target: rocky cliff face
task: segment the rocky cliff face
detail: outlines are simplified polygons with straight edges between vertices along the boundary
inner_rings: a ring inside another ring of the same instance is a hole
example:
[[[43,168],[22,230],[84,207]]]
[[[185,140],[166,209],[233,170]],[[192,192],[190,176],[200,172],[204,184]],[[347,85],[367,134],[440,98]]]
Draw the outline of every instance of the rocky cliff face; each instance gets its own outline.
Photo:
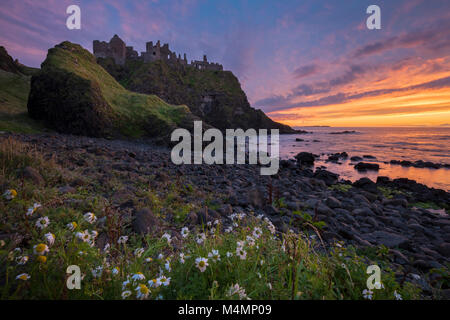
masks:
[[[33,119],[42,120],[51,128],[64,133],[101,137],[138,137],[142,136],[157,137],[167,137],[174,128],[181,126],[189,126],[194,117],[186,106],[171,106],[156,96],[133,93],[127,90],[116,81],[101,67],[97,64],[94,56],[79,45],[68,42],[64,42],[49,50],[47,57],[40,71],[32,77],[31,86],[28,102],[28,113]]]
[[[112,59],[105,59],[99,58],[98,63],[104,67],[113,77],[131,91],[148,94],[154,94],[171,104],[186,104],[194,114],[209,124],[219,129],[236,128],[248,129],[253,128],[279,129],[281,133],[294,133],[295,130],[285,125],[275,122],[266,116],[261,110],[257,110],[251,107],[245,93],[242,89],[238,79],[229,71],[198,70],[188,66],[173,66],[163,61],[158,61],[147,63],[140,61],[128,61],[122,66],[116,65]]]
[[[0,70],[3,70],[7,72],[22,75],[30,76],[34,74],[39,70],[35,68],[28,67],[20,63],[17,59],[15,60],[9,55],[6,49],[2,46],[0,46]]]
[[[4,70],[4,71],[18,74],[20,71],[18,66],[3,46],[0,46],[0,70]]]

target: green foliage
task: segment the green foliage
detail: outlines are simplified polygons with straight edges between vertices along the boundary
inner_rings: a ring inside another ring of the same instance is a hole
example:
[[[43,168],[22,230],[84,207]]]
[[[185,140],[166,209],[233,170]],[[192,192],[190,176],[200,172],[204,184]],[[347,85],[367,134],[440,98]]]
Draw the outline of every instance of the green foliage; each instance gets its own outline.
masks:
[[[277,208],[287,208],[287,206],[285,202],[285,199],[283,198],[278,198],[280,199],[275,199],[273,202],[273,206]]]
[[[271,234],[272,227],[269,223],[250,216],[239,219],[233,232],[223,233],[220,224],[205,230],[192,230],[186,238],[168,241],[160,235],[131,236],[125,244],[111,243],[110,249],[105,251],[78,239],[75,232],[94,231],[97,225],[86,222],[81,213],[72,211],[61,217],[59,211],[41,208],[38,215],[50,217],[50,225],[43,230],[37,230],[28,218],[22,215],[23,223],[28,226],[23,233],[30,238],[30,245],[16,249],[7,242],[0,254],[2,265],[1,275],[5,282],[1,294],[2,299],[120,299],[123,292],[130,291],[130,299],[136,299],[138,285],[145,285],[149,290],[148,299],[362,299],[367,279],[367,264],[350,248],[335,247],[329,254],[319,253],[314,250],[315,244],[305,237],[287,233],[280,238]],[[394,290],[405,299],[418,298],[418,290],[408,285],[402,286],[395,282],[392,272],[382,274],[384,289],[374,290],[373,299],[394,299]],[[66,290],[66,267],[74,264],[79,266],[85,276],[80,290]],[[45,242],[44,233],[52,232],[57,240],[49,246],[46,263],[39,262],[31,246]],[[168,279],[169,285],[153,286],[153,278],[158,283],[163,275]],[[65,226],[72,221],[78,222],[76,229],[72,232]],[[16,276],[24,272],[31,277],[27,280],[16,280]],[[199,267],[198,258],[208,259],[204,270]],[[30,258],[24,266],[17,264],[24,255]],[[8,210],[20,199],[15,199],[5,205]],[[205,239],[199,243],[199,234],[205,234]]]
[[[445,267],[431,269],[430,272],[429,277],[434,276],[434,279],[432,280],[433,286],[434,288],[441,289],[447,288],[447,290],[450,286],[450,263],[446,263]],[[440,295],[437,289],[436,295]]]
[[[309,214],[300,210],[296,210],[296,211],[291,212],[295,215],[301,218],[301,224],[305,226],[312,226],[318,229],[323,229],[326,225],[327,224],[323,221],[314,221],[313,217]]]
[[[242,89],[238,79],[229,71],[198,70],[190,66],[175,66],[159,60],[147,64],[142,61],[128,61],[122,66],[116,65],[113,59],[105,59],[101,58],[97,61],[120,83],[126,88],[135,92],[157,95],[169,103],[178,105],[183,104],[188,106],[192,113],[200,117],[207,123],[220,129],[233,128],[278,128],[283,132],[292,132],[292,129],[287,126],[274,122],[261,111],[251,108],[245,93]]]
[[[412,207],[416,207],[426,209],[433,209],[437,210],[441,209],[441,207],[435,203],[430,201],[431,202],[418,202],[411,204]]]
[[[35,133],[43,131],[43,125],[28,117],[27,112],[27,101],[30,88],[30,77],[21,74],[17,74],[0,70],[0,131],[28,133]]]
[[[392,199],[396,194],[405,194],[403,191],[394,189],[394,188],[378,186],[378,190],[382,193],[384,197],[388,199]]]

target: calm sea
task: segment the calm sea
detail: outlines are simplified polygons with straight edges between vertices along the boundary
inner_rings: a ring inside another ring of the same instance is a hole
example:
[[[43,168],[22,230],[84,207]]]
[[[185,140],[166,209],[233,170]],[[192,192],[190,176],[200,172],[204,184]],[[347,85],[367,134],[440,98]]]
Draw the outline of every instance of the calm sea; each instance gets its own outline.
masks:
[[[361,127],[357,128],[329,127],[306,127],[302,129],[313,133],[309,134],[280,135],[280,157],[284,159],[293,158],[298,152],[305,151],[320,155],[320,159],[316,161],[315,166],[325,166],[330,171],[340,174],[341,178],[354,181],[362,177],[367,177],[375,181],[378,175],[394,178],[409,178],[425,185],[450,191],[450,169],[435,169],[407,167],[389,164],[389,160],[407,160],[414,161],[418,160],[429,161],[436,163],[450,163],[450,127]],[[377,159],[363,162],[376,162],[381,166],[378,172],[370,171],[361,174],[355,170],[350,160],[341,160],[342,165],[325,161],[330,153],[345,152],[349,153],[349,157],[355,156],[372,155]],[[356,131],[356,134],[329,134],[333,132],[341,132],[343,131]],[[296,137],[305,141],[296,141]]]

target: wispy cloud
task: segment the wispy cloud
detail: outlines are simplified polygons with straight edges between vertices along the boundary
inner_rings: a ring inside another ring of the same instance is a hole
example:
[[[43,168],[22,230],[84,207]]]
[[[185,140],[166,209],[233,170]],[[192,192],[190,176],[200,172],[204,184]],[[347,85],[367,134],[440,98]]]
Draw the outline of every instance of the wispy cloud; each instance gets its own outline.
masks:
[[[308,65],[302,66],[298,68],[293,71],[293,74],[296,79],[304,78],[318,73],[320,71],[320,67],[316,64],[310,64]]]

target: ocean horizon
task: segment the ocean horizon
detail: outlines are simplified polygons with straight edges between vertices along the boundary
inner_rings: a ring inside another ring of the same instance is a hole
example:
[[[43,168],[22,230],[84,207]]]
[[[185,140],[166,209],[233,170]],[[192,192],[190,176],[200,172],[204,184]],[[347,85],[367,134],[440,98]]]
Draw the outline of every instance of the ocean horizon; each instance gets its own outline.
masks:
[[[315,168],[320,167],[340,175],[341,179],[355,181],[362,177],[367,177],[376,182],[377,176],[387,176],[392,179],[399,178],[409,178],[427,186],[450,191],[450,170],[446,168],[426,168],[406,167],[390,163],[391,160],[408,161],[414,162],[419,160],[442,164],[450,164],[450,127],[444,126],[433,127],[419,126],[377,127],[344,127],[308,126],[296,128],[309,132],[304,134],[280,135],[280,159],[291,159],[300,152],[309,152],[321,156],[315,162]],[[358,172],[353,166],[357,163],[349,159],[355,156],[362,157],[364,162],[377,163],[380,167],[379,171]],[[339,159],[338,163],[328,162],[328,155],[343,152],[348,152],[348,159]],[[363,158],[364,154],[375,158]],[[342,133],[354,131],[353,133]],[[300,139],[304,141],[295,140]]]

